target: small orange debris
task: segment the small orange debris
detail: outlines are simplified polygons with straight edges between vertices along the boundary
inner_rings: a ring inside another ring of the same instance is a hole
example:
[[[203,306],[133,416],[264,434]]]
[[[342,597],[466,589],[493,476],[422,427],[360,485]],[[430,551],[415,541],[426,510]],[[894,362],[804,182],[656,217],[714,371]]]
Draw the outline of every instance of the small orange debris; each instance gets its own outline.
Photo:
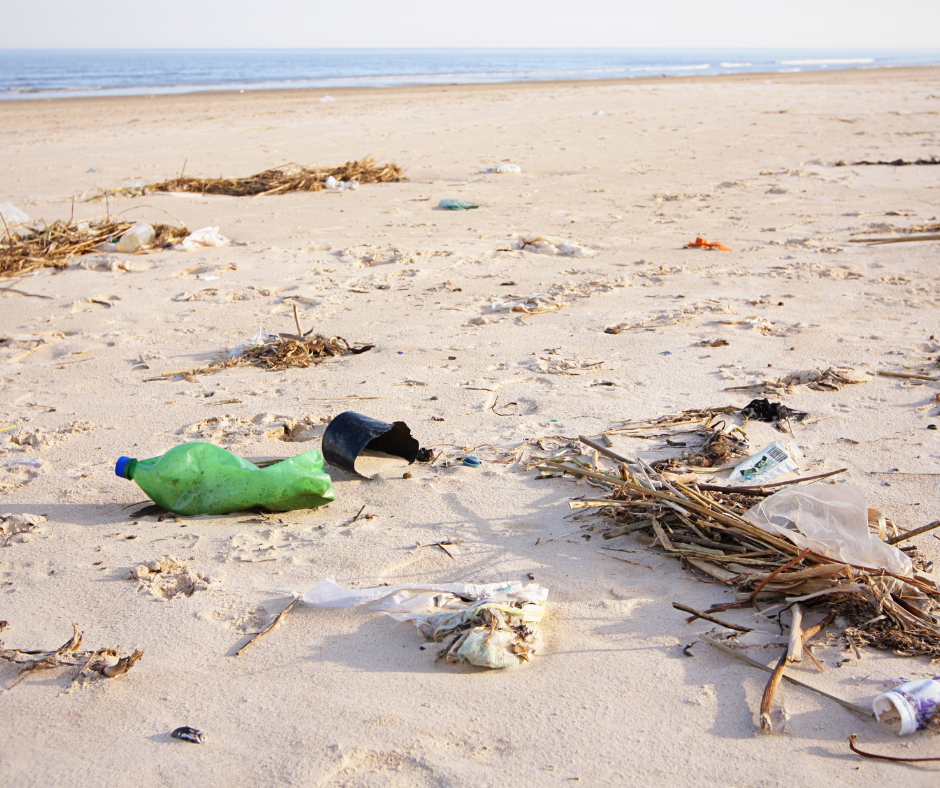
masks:
[[[697,237],[694,242],[686,244],[686,248],[701,248],[710,250],[725,251],[732,251],[730,248],[720,243],[707,241],[703,238]]]

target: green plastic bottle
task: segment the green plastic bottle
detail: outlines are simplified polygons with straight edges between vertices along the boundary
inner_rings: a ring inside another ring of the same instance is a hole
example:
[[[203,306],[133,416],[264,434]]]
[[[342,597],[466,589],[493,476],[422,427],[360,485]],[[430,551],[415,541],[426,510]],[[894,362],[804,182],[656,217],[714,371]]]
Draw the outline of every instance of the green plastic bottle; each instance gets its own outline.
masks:
[[[159,506],[182,515],[221,514],[260,508],[275,512],[317,507],[335,500],[330,477],[323,470],[323,457],[319,450],[311,450],[263,468],[212,444],[201,442],[189,442],[174,447],[161,456],[143,460],[122,456],[116,462],[115,473],[120,477],[133,480]]]

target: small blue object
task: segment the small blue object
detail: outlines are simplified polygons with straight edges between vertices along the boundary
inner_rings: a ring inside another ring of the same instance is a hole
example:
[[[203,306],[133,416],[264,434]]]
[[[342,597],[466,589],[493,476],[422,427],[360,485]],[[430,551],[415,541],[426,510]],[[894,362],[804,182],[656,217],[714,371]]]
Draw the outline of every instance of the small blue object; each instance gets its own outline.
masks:
[[[461,464],[466,466],[473,467],[480,467],[482,463],[480,459],[474,456],[466,456],[461,462]]]
[[[664,351],[660,354],[665,355],[672,355],[672,352],[670,351]]]
[[[97,171],[96,168],[92,167],[87,170],[88,173],[93,173]]]
[[[398,354],[401,355],[405,352],[402,351],[398,351]]]
[[[121,456],[117,461],[115,467],[115,473],[118,477],[127,478],[126,473],[128,465],[132,462],[132,458],[127,456]]]

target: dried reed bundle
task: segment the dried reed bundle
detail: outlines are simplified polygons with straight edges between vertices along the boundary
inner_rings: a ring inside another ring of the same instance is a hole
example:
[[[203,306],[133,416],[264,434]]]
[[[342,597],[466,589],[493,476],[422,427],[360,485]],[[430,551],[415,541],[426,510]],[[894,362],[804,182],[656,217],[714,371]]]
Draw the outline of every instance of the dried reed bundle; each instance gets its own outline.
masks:
[[[737,592],[737,600],[705,610],[708,615],[734,608],[760,605],[767,615],[766,603],[781,611],[796,603],[825,607],[845,615],[851,627],[847,631],[855,640],[902,654],[940,657],[940,586],[915,570],[914,577],[903,577],[884,570],[848,564],[796,546],[782,536],[765,531],[744,518],[745,512],[784,485],[815,480],[830,474],[754,487],[734,487],[676,481],[641,460],[629,460],[583,437],[579,440],[596,451],[622,463],[617,476],[568,455],[543,461],[539,469],[559,471],[606,485],[610,491],[603,500],[571,501],[571,508],[597,507],[610,523],[602,535],[607,540],[631,533],[651,550],[678,558],[687,569],[708,578],[707,582],[731,585]],[[656,426],[689,423],[689,413],[655,420]],[[915,548],[906,549],[917,571],[927,567]]]
[[[96,250],[98,246],[118,238],[135,224],[124,220],[107,219],[80,223],[57,221],[41,230],[31,232],[23,237],[18,237],[6,229],[4,239],[0,244],[0,277],[10,277],[27,273],[33,270],[46,267],[66,268],[73,258]],[[154,224],[156,238],[151,248],[167,248],[181,241],[189,233],[188,228]]]
[[[404,180],[403,169],[394,163],[377,165],[372,155],[361,160],[348,162],[340,166],[332,168],[307,167],[291,163],[242,178],[211,178],[181,177],[145,186],[143,192],[189,192],[235,196],[258,196],[298,191],[318,191],[324,189],[324,182],[331,176],[338,181],[356,181],[366,183],[398,182]],[[121,195],[123,190],[108,192],[109,195]]]
[[[189,376],[212,373],[233,367],[247,364],[273,370],[280,370],[294,367],[307,368],[331,358],[349,354],[360,354],[372,349],[375,345],[352,346],[342,337],[327,337],[320,335],[310,337],[288,334],[280,334],[275,338],[268,340],[261,344],[249,347],[234,356],[198,369],[182,371],[182,373],[165,373],[165,375],[182,374]]]

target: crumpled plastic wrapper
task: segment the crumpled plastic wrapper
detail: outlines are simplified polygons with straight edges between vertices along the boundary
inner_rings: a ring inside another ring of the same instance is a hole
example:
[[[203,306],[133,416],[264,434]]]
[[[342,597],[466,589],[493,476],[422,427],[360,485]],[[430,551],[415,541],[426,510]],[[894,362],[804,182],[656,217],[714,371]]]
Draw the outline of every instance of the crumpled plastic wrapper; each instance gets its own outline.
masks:
[[[108,272],[114,272],[123,271],[131,273],[141,273],[150,270],[152,266],[129,258],[118,258],[108,254],[83,257],[75,265],[86,270]]]
[[[219,227],[206,227],[195,231],[182,240],[182,242],[173,248],[180,251],[191,251],[203,248],[220,247],[227,245],[232,241],[219,233]]]
[[[544,613],[549,590],[536,585],[514,581],[490,584],[462,584],[385,586],[363,589],[344,589],[331,576],[302,595],[301,601],[310,607],[348,608],[375,603],[371,609],[381,611],[400,621],[412,621],[421,633],[431,640],[447,641],[439,656],[450,661],[497,669],[524,664],[541,647],[542,639],[539,625]]]
[[[874,568],[881,568],[908,578],[913,575],[913,566],[910,558],[897,548],[882,541],[870,533],[868,526],[868,511],[863,492],[850,485],[809,484],[787,488],[768,497],[745,513],[744,518],[764,530],[785,537],[802,550],[808,548],[824,556],[851,564]]]
[[[567,240],[553,236],[532,234],[520,237],[512,244],[512,248],[539,254],[567,256],[579,258],[592,256],[597,253],[573,241]]]

